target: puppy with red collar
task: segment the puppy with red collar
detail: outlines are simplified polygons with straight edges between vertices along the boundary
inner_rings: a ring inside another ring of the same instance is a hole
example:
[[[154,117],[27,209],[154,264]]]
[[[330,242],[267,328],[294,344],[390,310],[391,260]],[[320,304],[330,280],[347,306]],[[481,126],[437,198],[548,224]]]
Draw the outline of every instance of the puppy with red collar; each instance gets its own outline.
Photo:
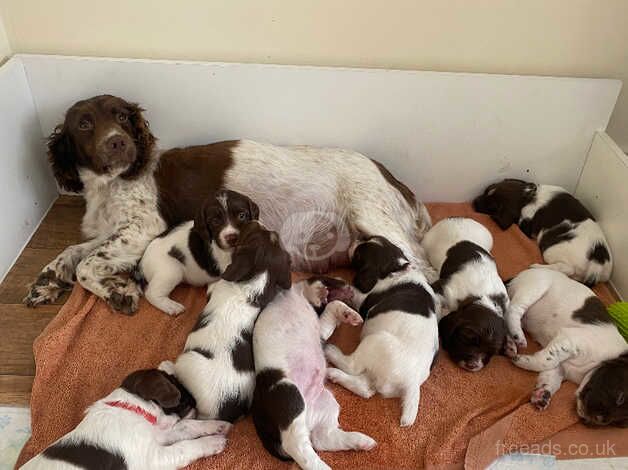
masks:
[[[220,275],[231,262],[231,253],[239,238],[242,228],[251,221],[259,219],[259,208],[251,199],[237,192],[226,190],[220,190],[206,200],[194,221],[185,222],[153,240],[148,246],[139,264],[140,278],[147,284],[144,293],[145,297],[151,304],[170,315],[177,315],[185,309],[183,305],[169,298],[171,291],[181,282],[197,286],[206,285],[219,279]]]
[[[499,276],[495,261],[490,253],[493,243],[493,239],[489,231],[481,224],[469,218],[452,217],[440,221],[430,229],[422,241],[422,245],[430,262],[440,274],[439,280],[432,285],[435,291],[442,299],[443,306],[439,323],[439,331],[443,347],[447,351],[454,362],[464,369],[474,372],[478,371],[488,364],[492,356],[502,351],[506,340],[506,328],[504,317],[508,303],[506,287]]]
[[[125,378],[120,387],[89,407],[83,420],[71,431],[21,467],[22,470],[67,470],[79,468],[104,468],[112,470],[176,469],[181,468],[200,458],[220,453],[226,445],[226,435],[231,425],[221,421],[202,421],[189,418],[195,414],[195,403],[193,397],[172,375],[157,369],[135,371]]]

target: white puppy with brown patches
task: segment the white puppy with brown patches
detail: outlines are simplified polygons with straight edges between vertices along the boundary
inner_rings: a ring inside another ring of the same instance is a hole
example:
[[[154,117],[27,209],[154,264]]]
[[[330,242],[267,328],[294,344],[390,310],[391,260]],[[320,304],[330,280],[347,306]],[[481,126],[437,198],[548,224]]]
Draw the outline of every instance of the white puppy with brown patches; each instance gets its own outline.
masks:
[[[71,431],[20,468],[25,470],[119,469],[130,470],[158,469],[171,470],[182,468],[200,458],[220,453],[226,445],[225,435],[231,427],[229,423],[218,421],[204,421],[189,418],[194,414],[195,401],[185,388],[170,374],[162,370],[149,369],[134,372],[125,378],[121,386],[89,407],[83,420]]]
[[[265,448],[273,455],[281,459],[293,458],[303,469],[309,470],[329,468],[314,451],[368,450],[377,445],[373,439],[359,432],[346,432],[338,427],[339,406],[333,395],[325,386],[326,364],[321,342],[327,340],[339,323],[360,324],[362,320],[357,312],[338,300],[331,301],[325,307],[319,318],[313,307],[326,303],[328,293],[321,280],[298,282],[288,291],[281,293],[261,313],[255,326],[253,337],[253,347],[257,377],[252,407],[253,420],[258,434]]]
[[[421,386],[428,377],[438,352],[437,300],[424,275],[410,263],[401,250],[383,237],[372,237],[357,244],[350,252],[353,267],[357,270],[354,282],[359,291],[355,293],[352,303],[366,320],[361,335],[361,342],[352,354],[346,356],[336,346],[327,345],[325,349],[326,358],[338,368],[329,368],[327,373],[328,378],[364,398],[369,398],[377,391],[385,397],[401,397],[401,426],[410,426],[415,422],[419,407]]]
[[[172,290],[181,282],[196,286],[202,286],[217,281],[230,263],[233,250],[238,241],[242,228],[252,220],[257,220],[259,213],[257,205],[247,197],[234,191],[220,190],[207,199],[194,220],[183,223],[153,240],[148,246],[138,266],[138,279],[147,283],[144,291],[145,297],[151,304],[170,315],[176,315],[184,311],[184,306],[168,297]]]
[[[612,373],[616,378],[623,377],[617,384],[607,380],[594,385],[590,379],[611,366],[610,362],[628,351],[628,344],[620,334],[603,304],[591,289],[569,278],[564,274],[548,268],[531,268],[521,273],[510,282],[508,288],[511,300],[506,317],[508,328],[517,346],[523,348],[527,346],[523,328],[544,347],[532,355],[516,355],[516,349],[509,350],[516,366],[539,373],[536,387],[530,401],[540,409],[545,409],[564,379],[581,385],[578,391],[579,413],[583,419],[601,424],[609,424],[617,408],[623,407],[628,381],[628,371]],[[602,391],[607,395],[612,395],[612,403],[606,406],[604,412],[598,411],[593,418],[585,413],[589,400],[594,401]],[[628,414],[624,412],[621,419],[628,420]],[[587,393],[593,384],[597,390]],[[586,397],[581,394],[585,388],[587,392]]]

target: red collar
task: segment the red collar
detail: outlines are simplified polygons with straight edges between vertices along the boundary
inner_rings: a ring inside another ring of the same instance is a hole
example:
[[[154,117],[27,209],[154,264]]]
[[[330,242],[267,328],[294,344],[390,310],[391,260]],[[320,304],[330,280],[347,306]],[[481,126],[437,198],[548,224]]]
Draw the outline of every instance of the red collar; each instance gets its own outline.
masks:
[[[142,408],[138,406],[134,405],[121,401],[109,401],[104,404],[114,407],[122,408],[128,410],[137,414],[141,416],[154,426],[157,421],[157,417]]]

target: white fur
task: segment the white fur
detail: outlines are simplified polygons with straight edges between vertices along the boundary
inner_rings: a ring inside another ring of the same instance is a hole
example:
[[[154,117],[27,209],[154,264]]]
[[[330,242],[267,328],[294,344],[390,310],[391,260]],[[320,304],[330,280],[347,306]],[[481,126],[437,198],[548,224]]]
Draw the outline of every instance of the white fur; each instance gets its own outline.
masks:
[[[458,309],[459,302],[471,296],[479,297],[478,302],[495,312],[498,316],[503,317],[504,313],[499,305],[497,306],[490,296],[503,295],[507,303],[507,293],[506,288],[498,273],[495,261],[491,258],[483,255],[481,261],[468,263],[459,271],[452,275],[443,287],[441,311],[439,315],[439,319]],[[493,245],[493,238],[489,231],[481,224],[469,218],[456,217],[441,220],[427,232],[422,242],[426,255],[436,270],[440,272],[443,264],[447,257],[447,253],[450,248],[461,241],[470,241],[490,252]]]
[[[192,419],[180,419],[175,415],[166,415],[158,405],[119,388],[89,407],[83,420],[71,431],[55,443],[85,442],[123,456],[129,470],[160,469],[165,470],[182,468],[200,458],[220,453],[226,445],[226,438],[222,435],[228,432],[231,424],[219,421],[203,421]],[[40,453],[20,468],[24,470],[69,470],[79,468],[64,461],[51,459]],[[155,426],[133,411],[107,405],[111,401],[120,401],[140,407],[158,418]]]
[[[509,283],[508,289],[511,299],[506,318],[509,331],[519,348],[527,347],[527,343],[523,332],[523,328],[544,348],[531,355],[518,355],[513,358],[514,365],[540,373],[536,388],[531,400],[536,403],[541,399],[542,392],[547,391],[552,395],[558,390],[563,378],[577,384],[582,383],[591,376],[590,372],[606,360],[614,358],[628,350],[628,345],[613,323],[588,324],[574,319],[572,313],[584,305],[586,299],[595,295],[591,289],[554,270],[543,268],[533,268],[522,272]]]
[[[394,310],[367,319],[361,333],[361,342],[352,354],[346,356],[336,346],[327,345],[325,349],[326,358],[337,368],[329,368],[327,374],[328,378],[366,399],[378,392],[385,397],[401,397],[401,426],[410,426],[415,422],[419,407],[420,397],[420,387],[428,377],[439,344],[436,312],[425,312],[426,316]],[[386,278],[378,281],[369,294],[386,291],[398,284],[411,283],[423,287],[436,299],[423,274],[414,267],[410,266],[404,270],[390,275]],[[359,295],[356,291],[356,309],[369,295]]]
[[[185,309],[183,305],[169,298],[169,294],[181,282],[196,286],[202,286],[216,281],[219,277],[212,276],[197,263],[192,254],[188,243],[191,230],[194,225],[194,221],[188,221],[175,228],[165,236],[156,238],[149,244],[140,262],[140,270],[148,284],[144,293],[146,298],[151,304],[170,315],[177,315]],[[216,241],[212,240],[209,250],[217,264],[221,274],[231,262],[231,250],[224,250],[219,247]],[[168,254],[174,247],[185,257],[183,263]]]
[[[581,282],[605,282],[610,279],[613,263],[609,245],[599,224],[590,218],[578,223],[570,223],[571,230],[575,236],[572,240],[562,242],[549,247],[543,254],[543,258],[549,268],[557,270]],[[533,202],[523,207],[519,221],[530,219],[544,206],[558,194],[568,192],[561,187],[549,185],[537,185],[536,197]],[[589,260],[587,255],[592,247],[598,242],[603,244],[608,250],[611,260],[606,262],[602,265],[594,261]],[[541,230],[537,235],[536,239],[539,243],[545,231]]]
[[[233,165],[226,171],[223,187],[246,194],[259,205],[261,221],[272,230],[277,231],[293,259],[293,268],[297,270],[326,272],[329,267],[347,261],[346,253],[351,241],[361,235],[384,235],[397,245],[432,279],[435,275],[424,259],[419,240],[432,223],[423,203],[409,205],[399,192],[388,183],[372,161],[360,154],[349,150],[316,148],[304,146],[283,147],[243,140],[233,150]],[[136,265],[148,243],[167,227],[157,209],[157,188],[150,167],[141,178],[130,181],[119,178],[122,171],[110,176],[99,176],[88,170],[80,171],[87,207],[82,226],[84,236],[92,240],[69,247],[43,270],[50,270],[63,282],[50,281],[44,276],[32,288],[24,302],[33,305],[53,301],[72,284],[75,271],[81,285],[102,298],[109,300],[114,293],[129,297],[129,311],[136,310],[139,293],[137,287],[118,273],[130,270]],[[124,237],[128,244],[106,240],[113,234]],[[101,250],[107,253],[109,259],[94,258],[93,253]]]
[[[252,332],[255,321],[261,309],[250,302],[264,290],[269,273],[263,272],[247,282],[236,283],[222,279],[209,286],[211,296],[206,306],[201,314],[201,318],[206,317],[209,323],[197,330],[190,333],[186,341],[183,353],[177,357],[174,367],[175,375],[194,397],[197,403],[197,410],[202,417],[208,419],[217,418],[221,405],[227,398],[239,395],[243,401],[250,405],[255,383],[255,375],[253,370],[245,372],[236,370],[233,364],[231,351],[243,331]],[[189,349],[198,348],[209,350],[213,353],[213,359],[209,359]]]
[[[295,385],[302,397],[306,407],[281,434],[281,445],[285,453],[291,457],[305,470],[329,468],[314,451],[367,450],[377,445],[370,437],[358,432],[345,432],[339,428],[338,417],[340,408],[333,395],[325,386],[326,363],[321,345],[333,332],[340,322],[355,324],[362,322],[359,314],[340,301],[331,301],[319,319],[311,304],[317,304],[315,290],[320,287],[320,280],[310,286],[306,280],[293,285],[291,289],[278,295],[261,313],[255,326],[253,338],[255,368],[258,373],[267,368],[280,369],[286,377],[280,382]]]

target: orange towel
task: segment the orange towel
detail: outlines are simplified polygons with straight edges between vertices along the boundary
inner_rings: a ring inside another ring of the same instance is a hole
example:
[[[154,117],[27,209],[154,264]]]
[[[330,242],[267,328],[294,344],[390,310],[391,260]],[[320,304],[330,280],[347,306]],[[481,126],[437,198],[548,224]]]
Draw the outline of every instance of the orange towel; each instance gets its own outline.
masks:
[[[341,407],[340,421],[343,429],[363,431],[377,440],[378,446],[370,452],[322,452],[321,457],[334,468],[375,469],[462,468],[483,468],[505,449],[519,449],[523,445],[546,440],[577,422],[574,403],[575,385],[565,382],[547,411],[538,412],[528,402],[536,378],[535,374],[516,368],[504,357],[495,357],[485,369],[478,373],[467,372],[455,366],[443,352],[427,382],[423,385],[419,415],[415,424],[410,429],[398,427],[400,409],[398,399],[384,399],[378,396],[365,401],[338,386],[330,385]],[[20,455],[18,463],[23,463],[76,425],[81,419],[85,407],[110,392],[130,372],[139,368],[154,367],[163,359],[175,359],[205,302],[204,288],[178,287],[173,296],[187,307],[186,313],[172,319],[142,300],[139,312],[131,317],[114,313],[101,301],[77,285],[64,307],[36,341],[34,347],[37,372],[33,386],[31,402],[33,434]],[[486,216],[474,213],[469,204],[439,204],[428,205],[435,222],[450,215],[470,216],[487,226],[496,238],[493,250],[503,279],[511,278],[532,263],[541,261],[538,248],[515,227],[503,232]],[[251,420],[247,418],[237,423],[230,434],[228,447],[223,454],[199,461],[189,468],[232,469],[236,468],[261,469],[290,468],[293,464],[280,462],[265,452],[255,433]],[[350,352],[359,341],[359,329],[343,325],[330,340]],[[606,303],[613,300],[609,289],[601,285],[596,291]],[[628,442],[625,432],[615,430],[617,438]],[[345,270],[336,273],[348,278],[351,272]],[[295,274],[295,279],[303,278],[304,274]]]

